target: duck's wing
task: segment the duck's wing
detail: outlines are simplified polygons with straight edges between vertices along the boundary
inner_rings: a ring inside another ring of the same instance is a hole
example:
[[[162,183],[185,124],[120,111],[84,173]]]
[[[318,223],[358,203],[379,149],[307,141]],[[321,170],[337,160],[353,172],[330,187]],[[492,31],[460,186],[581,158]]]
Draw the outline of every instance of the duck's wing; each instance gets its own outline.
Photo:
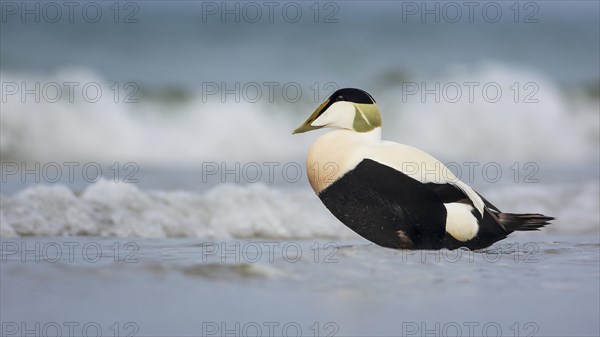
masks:
[[[424,184],[393,168],[371,159],[363,159],[358,165],[338,179],[324,190],[319,193],[319,197],[328,209],[342,222],[363,237],[382,246],[393,248],[439,249],[446,234],[445,228],[446,210],[443,203],[435,192]]]
[[[485,203],[482,199],[470,186],[463,182],[450,171],[443,163],[427,153],[411,146],[385,141],[381,145],[373,146],[366,151],[366,158],[372,159],[397,170],[424,184],[431,183],[442,185],[451,185],[443,187],[449,192],[455,193],[450,187],[453,186],[462,191],[471,202],[472,206],[478,211],[480,219],[484,214]]]

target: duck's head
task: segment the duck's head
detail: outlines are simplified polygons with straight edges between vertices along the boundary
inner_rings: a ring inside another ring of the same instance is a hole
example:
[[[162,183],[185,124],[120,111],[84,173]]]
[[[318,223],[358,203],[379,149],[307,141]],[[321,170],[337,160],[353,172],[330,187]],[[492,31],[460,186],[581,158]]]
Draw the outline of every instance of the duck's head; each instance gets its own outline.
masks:
[[[326,127],[345,129],[360,132],[368,132],[381,126],[381,116],[375,101],[372,96],[363,90],[352,88],[344,88],[336,91],[318,107],[304,123],[293,131],[293,134],[301,133]]]

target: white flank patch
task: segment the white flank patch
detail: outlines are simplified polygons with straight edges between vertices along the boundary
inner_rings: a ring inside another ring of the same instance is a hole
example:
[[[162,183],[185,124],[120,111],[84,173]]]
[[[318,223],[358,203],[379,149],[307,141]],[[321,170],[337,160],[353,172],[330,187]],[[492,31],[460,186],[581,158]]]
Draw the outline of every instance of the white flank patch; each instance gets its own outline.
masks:
[[[447,210],[446,231],[456,239],[460,241],[467,241],[475,237],[479,228],[477,220],[471,212],[474,209],[471,205],[459,203],[449,203],[444,205]]]

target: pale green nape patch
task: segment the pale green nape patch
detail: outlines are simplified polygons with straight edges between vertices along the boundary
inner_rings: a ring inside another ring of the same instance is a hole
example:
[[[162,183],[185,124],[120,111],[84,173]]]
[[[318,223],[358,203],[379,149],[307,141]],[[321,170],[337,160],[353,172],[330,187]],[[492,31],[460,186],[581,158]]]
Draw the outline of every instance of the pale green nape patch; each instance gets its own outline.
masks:
[[[378,108],[376,104],[361,104],[355,103],[355,116],[353,124],[353,130],[359,132],[368,132],[378,127],[381,127],[381,115]]]

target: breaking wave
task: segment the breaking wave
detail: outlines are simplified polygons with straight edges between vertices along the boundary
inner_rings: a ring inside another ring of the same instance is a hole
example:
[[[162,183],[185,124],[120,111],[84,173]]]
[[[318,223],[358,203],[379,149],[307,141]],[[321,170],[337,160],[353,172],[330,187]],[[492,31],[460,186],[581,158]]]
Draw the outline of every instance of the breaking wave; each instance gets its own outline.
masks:
[[[226,184],[217,186],[203,193],[176,191],[144,191],[131,184],[101,180],[88,186],[82,193],[76,194],[63,185],[43,185],[31,186],[12,196],[0,195],[0,235],[4,237],[25,236],[101,236],[158,238],[169,237],[195,237],[227,240],[233,238],[297,239],[327,238],[336,239],[359,238],[353,232],[337,221],[308,189],[295,189],[287,190],[261,184],[236,185]],[[557,217],[556,221],[543,231],[562,233],[597,234],[600,226],[600,194],[598,181],[590,182],[553,184],[545,185],[495,186],[493,190],[483,192],[487,198],[503,210],[511,212],[540,212]]]
[[[105,95],[98,102],[90,103],[77,97],[70,103],[64,90],[62,99],[52,103],[42,97],[38,104],[30,94],[23,103],[18,94],[8,95],[2,104],[0,153],[3,159],[37,161],[84,160],[105,163],[134,161],[140,164],[174,167],[199,164],[207,160],[298,160],[304,156],[315,135],[291,137],[290,132],[318,105],[314,102],[286,103],[271,103],[261,100],[255,103],[206,101],[198,91],[176,102],[141,99],[137,104],[121,103],[127,92],[122,92],[118,103],[114,103],[112,85],[88,69],[66,68],[49,76],[1,73],[4,82],[27,83],[30,89],[35,82],[77,82],[83,84],[76,88],[75,97],[85,83],[99,83]],[[438,82],[443,86],[453,81],[461,85],[464,98],[457,102],[448,99],[448,91],[438,104],[430,94],[423,103],[416,94],[404,98],[400,87],[384,88],[373,93],[382,108],[385,138],[417,146],[444,159],[509,160],[540,160],[555,161],[588,160],[597,161],[599,130],[598,101],[585,96],[570,98],[549,79],[532,71],[493,63],[472,68],[454,70],[425,84],[430,88]],[[473,103],[469,102],[464,82],[479,82],[475,92],[480,95],[482,86],[487,83],[497,83],[503,90],[502,100],[490,104],[477,95]],[[514,92],[510,88],[516,82],[520,84],[519,103],[514,103]],[[537,90],[533,97],[539,102],[528,104],[522,102],[531,90]],[[536,88],[524,86],[530,82],[535,83]]]

